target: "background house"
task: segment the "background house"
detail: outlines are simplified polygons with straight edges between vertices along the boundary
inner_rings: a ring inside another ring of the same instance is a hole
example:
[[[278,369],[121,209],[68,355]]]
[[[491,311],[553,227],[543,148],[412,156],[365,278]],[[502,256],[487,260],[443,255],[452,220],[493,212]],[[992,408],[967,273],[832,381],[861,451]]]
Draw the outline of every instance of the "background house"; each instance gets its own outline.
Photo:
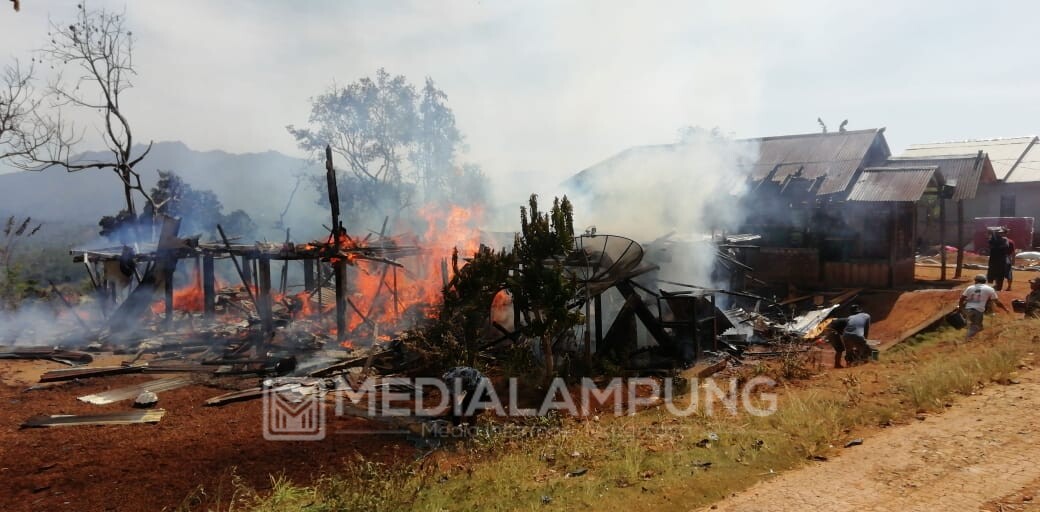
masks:
[[[975,154],[982,152],[987,155],[994,173],[993,179],[989,179],[985,171],[981,175],[978,191],[973,197],[965,197],[963,203],[963,214],[969,224],[975,217],[1027,217],[1040,218],[1040,140],[1037,136],[917,144],[909,146],[900,158],[923,160],[938,158],[951,158],[956,155]],[[920,230],[927,243],[935,243],[935,229],[928,227]],[[1032,245],[1038,245],[1035,232]]]
[[[766,282],[829,287],[861,286],[888,287],[911,283],[913,279],[914,204],[929,186],[942,178],[935,167],[912,169],[882,169],[891,154],[882,128],[832,133],[816,133],[754,139],[759,147],[759,158],[752,166],[749,176],[751,190],[741,199],[748,214],[742,231],[763,234],[760,250],[749,253],[748,264],[755,269],[754,277]]]

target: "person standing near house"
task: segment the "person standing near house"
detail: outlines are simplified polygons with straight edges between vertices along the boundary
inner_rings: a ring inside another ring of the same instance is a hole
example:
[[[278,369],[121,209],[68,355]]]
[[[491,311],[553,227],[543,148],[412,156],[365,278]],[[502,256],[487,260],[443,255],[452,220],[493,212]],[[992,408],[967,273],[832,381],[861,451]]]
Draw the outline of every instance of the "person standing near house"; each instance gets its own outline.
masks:
[[[1040,319],[1040,277],[1029,280],[1031,290],[1025,300],[1025,318]]]
[[[974,280],[974,284],[965,289],[959,301],[959,309],[965,316],[968,323],[968,328],[965,340],[968,340],[983,329],[984,315],[991,301],[1006,312],[1010,312],[1006,306],[1000,301],[994,288],[986,284],[988,275],[978,274]]]
[[[1013,265],[1015,260],[1016,248],[1013,240],[1008,236],[1011,230],[1005,228],[1004,236],[1008,244],[1008,250],[1007,263],[1005,275],[1007,283],[1005,290],[1010,291],[1012,287],[1013,269]]]
[[[1005,235],[1006,228],[1000,227],[991,231],[989,242],[989,257],[986,278],[986,282],[994,285],[996,290],[1000,290],[1003,286],[1004,281],[1007,276],[1009,248],[1008,240]]]
[[[870,315],[866,313],[857,305],[853,305],[850,309],[852,313],[847,319],[844,331],[840,337],[846,351],[846,362],[851,366],[867,362],[870,358],[871,350],[866,341],[869,331],[871,320]]]

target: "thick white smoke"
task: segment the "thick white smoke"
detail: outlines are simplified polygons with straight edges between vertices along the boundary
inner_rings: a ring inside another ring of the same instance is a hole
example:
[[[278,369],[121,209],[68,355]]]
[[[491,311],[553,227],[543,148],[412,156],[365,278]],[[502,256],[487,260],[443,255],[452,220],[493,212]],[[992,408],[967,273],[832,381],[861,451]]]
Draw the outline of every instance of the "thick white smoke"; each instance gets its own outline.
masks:
[[[659,278],[706,286],[711,286],[715,247],[708,242],[712,233],[737,229],[744,216],[737,206],[737,199],[743,191],[749,166],[757,157],[757,146],[746,141],[736,141],[705,130],[692,130],[677,144],[635,147],[592,167],[566,183],[567,191],[575,205],[576,226],[595,226],[599,234],[614,234],[628,237],[642,244],[649,254],[646,259],[662,264]]]

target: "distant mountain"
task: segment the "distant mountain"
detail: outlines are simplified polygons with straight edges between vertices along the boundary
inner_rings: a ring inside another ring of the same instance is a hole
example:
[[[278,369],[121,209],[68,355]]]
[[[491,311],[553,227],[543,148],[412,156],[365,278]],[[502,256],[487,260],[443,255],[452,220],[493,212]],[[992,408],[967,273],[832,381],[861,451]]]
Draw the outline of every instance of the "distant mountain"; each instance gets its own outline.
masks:
[[[173,170],[195,189],[211,189],[219,198],[228,212],[238,209],[246,211],[265,232],[274,232],[281,213],[284,209],[299,175],[319,176],[320,169],[303,159],[291,157],[277,152],[234,154],[221,151],[194,151],[181,142],[155,142],[150,153],[137,167],[147,188],[152,187],[158,179],[157,170]],[[124,205],[121,183],[111,170],[87,170],[69,173],[59,167],[40,172],[17,172],[0,175],[0,211],[28,215],[50,221],[94,223],[102,216],[117,213]],[[319,228],[327,214],[317,207],[318,193],[308,179],[303,179],[285,219],[285,225],[301,235]],[[86,160],[101,160],[108,157],[102,152],[87,152],[79,158]],[[134,148],[136,153],[144,148]]]

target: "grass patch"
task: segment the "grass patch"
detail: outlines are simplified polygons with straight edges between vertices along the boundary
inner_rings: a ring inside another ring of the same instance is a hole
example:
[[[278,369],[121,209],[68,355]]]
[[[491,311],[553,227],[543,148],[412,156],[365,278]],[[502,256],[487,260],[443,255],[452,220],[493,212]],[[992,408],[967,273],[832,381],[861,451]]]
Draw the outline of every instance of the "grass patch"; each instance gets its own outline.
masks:
[[[1009,382],[1034,348],[1033,334],[1040,326],[1040,321],[997,319],[970,343],[960,343],[964,331],[942,329],[913,338],[911,342],[883,353],[881,362],[785,383],[776,389],[780,405],[773,416],[731,415],[718,406],[715,415],[674,416],[661,407],[632,416],[591,421],[565,421],[562,427],[540,437],[464,443],[440,450],[421,461],[392,468],[360,461],[302,488],[277,480],[268,492],[259,493],[237,483],[233,510],[292,511],[361,510],[565,510],[614,508],[639,511],[681,507],[685,509],[706,505],[780,471],[796,467],[811,459],[834,455],[847,440],[863,434],[863,430],[909,420],[920,411],[940,411],[958,394],[972,394],[984,385]],[[792,367],[780,371],[793,375]]]

